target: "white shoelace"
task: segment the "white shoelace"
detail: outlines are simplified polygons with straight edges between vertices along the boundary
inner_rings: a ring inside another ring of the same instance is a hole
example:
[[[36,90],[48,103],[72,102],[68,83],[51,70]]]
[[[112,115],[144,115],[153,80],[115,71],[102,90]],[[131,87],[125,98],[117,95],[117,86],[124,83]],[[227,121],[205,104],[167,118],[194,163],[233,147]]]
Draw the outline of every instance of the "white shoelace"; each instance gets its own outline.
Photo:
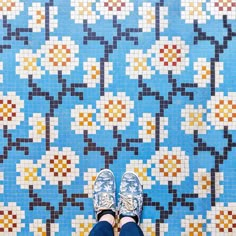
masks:
[[[121,198],[121,201],[120,201],[122,205],[123,205],[126,210],[131,211],[135,210],[137,207],[137,203],[138,202],[134,201],[134,197],[131,195],[125,195],[119,194]]]
[[[105,209],[110,209],[112,206],[114,202],[110,194],[108,193],[101,193],[98,198],[99,203],[97,203],[99,204],[95,206],[95,210],[98,211],[107,210]]]

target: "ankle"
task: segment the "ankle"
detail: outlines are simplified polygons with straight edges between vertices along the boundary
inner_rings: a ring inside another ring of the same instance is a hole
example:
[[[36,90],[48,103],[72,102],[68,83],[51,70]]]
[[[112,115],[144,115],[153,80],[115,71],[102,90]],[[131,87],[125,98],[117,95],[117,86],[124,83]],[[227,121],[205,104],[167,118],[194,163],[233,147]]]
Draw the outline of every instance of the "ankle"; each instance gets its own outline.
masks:
[[[129,218],[133,219],[134,222],[138,224],[139,220],[138,216],[136,215],[128,215],[120,214],[119,217],[120,221],[124,218]]]
[[[133,223],[137,223],[133,217],[127,216],[122,216],[124,217],[120,218],[120,226],[121,228],[124,224],[132,222]]]
[[[104,221],[105,221],[111,224],[113,228],[115,224],[115,219],[113,215],[109,214],[105,214],[102,216],[101,217],[99,220],[99,222]]]

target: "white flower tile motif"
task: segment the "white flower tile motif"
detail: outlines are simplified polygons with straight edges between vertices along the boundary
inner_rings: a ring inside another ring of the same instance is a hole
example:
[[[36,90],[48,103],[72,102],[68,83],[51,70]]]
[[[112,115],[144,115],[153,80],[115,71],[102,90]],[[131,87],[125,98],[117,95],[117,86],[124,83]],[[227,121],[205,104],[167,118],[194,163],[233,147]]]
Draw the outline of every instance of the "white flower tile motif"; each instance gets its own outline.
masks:
[[[0,218],[0,230],[2,235],[16,236],[20,231],[21,233],[21,229],[25,227],[25,223],[23,223],[25,218],[25,212],[20,208],[22,207],[18,206],[15,202],[8,202],[8,204],[4,204],[3,202],[0,202],[0,213],[1,211]]]
[[[101,83],[101,63],[96,60],[96,58],[88,58],[88,60],[87,61],[83,63],[83,67],[86,72],[87,72],[83,77],[83,82],[87,84],[87,86],[93,88],[97,86],[97,84]],[[105,62],[104,65],[104,79],[103,77],[105,87],[109,87],[109,84],[113,82],[113,77],[111,73],[113,69],[113,66],[111,62]]]
[[[29,125],[33,127],[33,129],[29,130],[29,137],[33,139],[33,142],[42,142],[42,139],[45,139],[47,131],[46,130],[46,117],[42,117],[42,114],[40,113],[34,113],[32,117],[29,118]],[[50,142],[54,142],[54,140],[58,138],[58,130],[55,130],[55,126],[59,125],[58,124],[58,118],[56,117],[52,117],[49,119],[50,125],[50,131],[49,129],[50,135]]]
[[[207,10],[210,11],[211,15],[214,16],[215,19],[221,19],[225,16],[227,16],[227,18],[231,20],[235,20],[236,18],[236,1],[234,0],[230,0],[226,1],[222,0],[210,0],[207,4]]]
[[[100,110],[100,112],[97,112],[97,119],[106,130],[112,130],[115,126],[119,130],[125,130],[127,126],[131,125],[130,124],[134,119],[134,114],[130,112],[134,107],[134,103],[126,94],[122,92],[118,92],[116,96],[114,96],[112,92],[107,92],[96,103],[96,108]]]
[[[207,13],[206,8],[206,0],[194,0],[196,1],[190,0],[181,0],[181,6],[185,9],[181,11],[181,18],[188,24],[193,24],[195,20],[196,21],[200,24],[205,24],[210,17],[209,13]]]
[[[215,235],[221,235],[225,234],[232,235],[236,232],[235,220],[236,210],[236,206],[235,202],[230,202],[226,205],[223,204],[225,203],[218,202],[215,207],[214,205],[211,209],[212,210],[207,211],[207,219],[210,221],[207,225],[207,232],[208,232]]]
[[[149,171],[151,170],[151,165],[149,164],[144,164],[142,160],[131,160],[129,164],[126,165],[126,171],[131,171],[137,174],[139,178],[144,189],[151,189],[152,187],[156,182],[151,178],[153,177],[149,175]]]
[[[154,74],[154,70],[152,70],[150,65],[148,65],[148,61],[150,61],[150,59],[147,54],[144,54],[142,50],[131,50],[129,54],[126,55],[126,62],[130,64],[126,68],[126,73],[130,78],[131,79],[138,79],[140,75],[141,76],[145,79],[150,79],[153,74]]]
[[[79,176],[79,167],[78,169],[77,165],[79,162],[79,156],[76,155],[74,151],[73,151],[68,147],[64,147],[61,152],[57,147],[52,147],[51,150],[47,151],[45,155],[43,155],[41,160],[37,162],[42,165],[42,169],[41,172],[43,177],[53,185],[58,185],[60,181],[61,182],[65,185],[70,185],[72,181],[74,181],[77,176]]]
[[[156,233],[155,229],[155,225],[152,221],[151,219],[143,219],[143,221],[140,225],[143,231],[144,235],[151,236],[155,235]],[[161,222],[159,230],[159,234],[160,236],[164,236],[167,231],[168,233],[168,224],[162,223]]]
[[[3,19],[5,15],[8,19],[12,20],[16,19],[19,14],[24,10],[24,1],[14,0],[9,0],[5,1],[1,1],[0,6],[0,19]]]
[[[172,150],[167,150],[169,149],[165,147],[161,147],[159,151],[156,151],[155,155],[153,155],[148,163],[154,164],[154,168],[153,166],[151,170],[152,172],[152,176],[155,176],[156,180],[160,182],[160,184],[165,185],[169,184],[167,182],[171,182],[175,185],[180,185],[182,181],[184,181],[189,175],[189,158],[181,148],[177,147],[173,147]]]
[[[204,116],[206,113],[206,109],[205,109],[200,105],[196,108],[194,108],[194,105],[188,104],[187,104],[184,109],[181,110],[181,115],[184,119],[185,120],[181,122],[181,129],[187,134],[192,134],[195,132],[193,131],[198,131],[199,134],[206,134],[207,130],[211,129],[210,128],[207,124],[206,119],[205,121]]]
[[[207,107],[209,111],[207,115],[207,119],[216,130],[221,130],[225,127],[227,126],[229,130],[235,130],[236,128],[236,115],[235,117],[236,111],[236,93],[234,92],[229,92],[228,95],[224,95],[224,93],[222,92],[217,92],[207,103]]]
[[[187,55],[189,52],[189,45],[188,45],[179,37],[173,37],[170,41],[167,36],[162,36],[159,40],[155,42],[155,43],[148,51],[152,56],[151,60],[152,66],[162,74],[166,74],[170,71],[174,74],[181,74],[189,64],[189,57],[188,59]]]
[[[104,16],[105,20],[106,19],[112,20],[114,16],[115,17],[118,19],[124,20],[127,16],[129,16],[134,9],[134,2],[133,4],[132,0],[120,0],[116,1],[110,0],[100,0],[96,2],[96,9],[100,14],[100,15]]]
[[[47,231],[46,228],[46,223],[43,223],[42,219],[34,219],[34,220],[31,224],[30,222],[29,229],[30,227],[30,232],[32,232],[34,236],[40,236],[45,235]],[[53,236],[55,236],[59,230],[59,225],[55,223],[51,224],[51,229],[52,227],[51,234]]]
[[[28,8],[28,15],[32,17],[33,18],[28,21],[29,28],[32,28],[33,32],[41,32],[45,27],[45,23],[46,18],[45,11],[45,6],[44,6],[39,2],[34,2],[31,7]],[[56,7],[49,7],[50,15],[49,13],[50,19],[49,17],[50,31],[53,32],[58,26],[58,20],[54,18],[57,16],[58,12],[58,8]]]
[[[75,55],[79,53],[79,46],[75,44],[75,42],[69,37],[64,37],[60,40],[55,36],[54,36],[49,39],[51,40],[46,41],[46,44],[41,46],[40,53],[42,54],[41,61],[41,65],[52,74],[58,74],[59,71],[61,71],[65,74],[70,74],[72,70],[74,70],[76,66],[80,65],[79,64],[79,60],[77,56]]]
[[[86,218],[85,219],[84,215],[76,215],[75,219],[72,220],[72,227],[75,228],[75,232],[72,233],[73,236],[82,235],[88,235],[93,226],[94,223],[95,225],[96,220],[90,215]]]
[[[22,110],[24,107],[24,101],[20,99],[21,98],[15,94],[17,93],[13,92],[8,92],[7,95],[3,95],[2,91],[1,93],[0,91],[0,128],[3,129],[5,125],[8,129],[16,129],[16,128],[24,119],[24,114],[22,111]]]
[[[20,174],[16,177],[16,181],[17,185],[19,185],[21,189],[29,189],[31,185],[34,189],[41,189],[44,184],[45,186],[45,181],[43,181],[41,176],[40,173],[41,168],[41,164],[37,163],[33,163],[33,160],[21,160],[16,166],[16,171]]]
[[[198,58],[197,62],[194,63],[194,70],[198,71],[197,72],[197,73],[194,77],[194,82],[198,84],[199,87],[205,87],[209,84],[211,83],[211,75],[213,70],[210,68],[212,67],[210,62],[207,62],[206,58]],[[221,62],[216,62],[212,65],[214,65],[215,81],[215,86],[218,87],[219,87],[222,82],[223,84],[223,75],[219,72],[223,70],[223,63]]]
[[[151,2],[143,2],[142,6],[139,7],[138,12],[141,17],[141,18],[138,23],[139,23],[139,27],[143,29],[143,32],[150,32],[155,29],[156,25],[156,9],[152,4]],[[159,22],[160,32],[164,32],[165,28],[168,28],[168,17],[167,19],[168,11],[168,7],[164,7],[160,6],[159,11]]]
[[[20,52],[16,54],[16,62],[20,63],[18,64],[20,65],[16,66],[16,74],[17,74],[23,79],[28,79],[30,75],[31,77],[35,79],[41,79],[41,76],[46,73],[45,72],[39,64],[40,56],[41,56],[39,52],[33,53],[32,50],[28,49],[24,49],[26,50],[20,50]]]
[[[139,130],[139,136],[143,141],[144,142],[150,142],[155,139],[156,135],[156,118],[154,117],[149,113],[144,113],[142,117],[139,118],[139,126],[143,127],[142,128],[142,130]],[[166,117],[161,117],[160,120],[159,128],[158,129],[160,138],[160,142],[163,142],[166,137],[167,139],[168,135],[168,130],[165,130],[165,126],[169,125],[168,124],[168,118]]]
[[[201,198],[206,198],[211,192],[211,181],[212,183],[211,177],[211,173],[206,171],[206,169],[201,169],[203,168],[199,169],[198,170],[198,171],[194,173],[194,180],[197,181],[197,185],[194,186],[194,193],[197,193],[200,199]],[[214,177],[215,181],[215,194],[217,198],[219,198],[221,193],[222,195],[224,191],[223,186],[221,183],[221,181],[223,181],[224,177],[222,172],[217,172]]]
[[[72,118],[74,118],[75,121],[71,122],[71,129],[75,131],[76,134],[82,134],[86,131],[90,134],[96,134],[97,130],[101,129],[100,128],[95,119],[96,111],[96,109],[93,109],[91,105],[88,105],[87,109],[86,107],[85,109],[83,105],[76,105],[74,109],[71,110],[71,114]]]
[[[93,190],[94,182],[98,173],[96,169],[94,168],[89,168],[84,174],[84,181],[88,182],[86,183],[88,184],[84,185],[84,193],[88,194],[88,197],[91,198],[93,197]]]
[[[93,8],[94,3],[95,5],[96,0],[71,0],[71,5],[73,8],[73,10],[71,12],[71,19],[72,19],[78,24],[83,24],[84,21],[87,21],[88,24],[95,24],[96,22],[100,17]]]
[[[140,226],[141,226],[142,229],[145,234],[146,235],[151,236],[155,234],[155,230],[154,229],[155,225],[156,224],[152,223],[151,219],[143,219],[143,221]]]
[[[186,215],[184,219],[181,220],[181,226],[186,230],[180,234],[183,236],[186,235],[200,235],[205,236],[207,235],[205,231],[206,219],[202,219],[204,218],[200,215],[196,218],[192,215]]]

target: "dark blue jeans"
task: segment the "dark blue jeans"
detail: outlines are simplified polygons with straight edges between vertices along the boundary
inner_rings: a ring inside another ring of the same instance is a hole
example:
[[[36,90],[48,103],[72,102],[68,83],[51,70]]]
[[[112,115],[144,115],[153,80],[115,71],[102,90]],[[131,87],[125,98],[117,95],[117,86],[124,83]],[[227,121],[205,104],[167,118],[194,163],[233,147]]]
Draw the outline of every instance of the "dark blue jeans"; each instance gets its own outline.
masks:
[[[90,236],[114,236],[113,228],[112,228],[111,224],[105,221],[100,221],[102,222],[99,222],[94,226],[89,235]],[[120,236],[144,236],[143,232],[137,224],[133,222],[129,222],[129,223],[124,224],[120,231]]]

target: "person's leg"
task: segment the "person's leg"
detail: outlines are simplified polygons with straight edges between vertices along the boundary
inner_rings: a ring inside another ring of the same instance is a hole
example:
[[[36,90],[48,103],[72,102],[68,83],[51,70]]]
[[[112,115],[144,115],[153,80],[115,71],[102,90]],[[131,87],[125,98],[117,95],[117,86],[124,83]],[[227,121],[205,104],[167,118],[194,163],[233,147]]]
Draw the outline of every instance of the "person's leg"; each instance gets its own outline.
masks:
[[[96,218],[98,222],[93,228],[90,233],[89,235],[92,236],[113,236],[114,234],[113,229],[115,222],[116,201],[115,196],[115,179],[113,174],[110,170],[106,169],[104,169],[98,173],[98,175],[94,183],[93,195],[93,199],[94,209],[96,213]]]
[[[119,207],[120,228],[121,227],[120,235],[123,236],[137,236],[143,236],[143,233],[141,229],[138,224],[139,224],[143,201],[143,192],[142,187],[140,181],[138,177],[135,173],[131,172],[126,172],[123,176],[121,182],[119,196],[120,194],[119,204],[118,209]]]
[[[130,221],[126,223],[121,227],[120,234],[120,236],[144,236],[144,235],[141,229],[137,223],[133,221],[134,222]]]
[[[114,234],[113,227],[109,222],[105,221],[100,221],[93,227],[94,228],[90,231],[89,236],[113,236]]]

